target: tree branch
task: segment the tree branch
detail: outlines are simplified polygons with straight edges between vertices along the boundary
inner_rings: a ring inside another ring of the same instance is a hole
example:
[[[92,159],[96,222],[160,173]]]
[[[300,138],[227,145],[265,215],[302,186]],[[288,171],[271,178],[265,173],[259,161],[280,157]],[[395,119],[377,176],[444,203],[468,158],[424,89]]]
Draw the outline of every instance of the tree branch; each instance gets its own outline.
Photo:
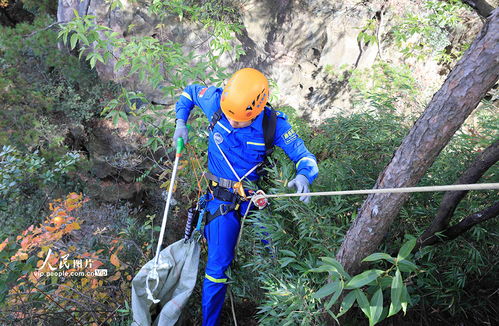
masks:
[[[425,239],[420,245],[422,247],[436,244],[441,243],[452,240],[456,238],[470,229],[477,224],[481,223],[485,221],[498,216],[499,214],[499,200],[491,206],[486,209],[468,216],[455,225],[442,232],[442,237],[435,235]]]
[[[468,191],[453,191],[451,192],[446,192],[442,200],[436,215],[428,229],[419,237],[418,242],[419,244],[424,243],[427,239],[432,237],[436,232],[440,232],[449,227],[450,220],[454,213],[460,201],[464,198]],[[467,169],[454,184],[467,184],[476,183],[490,167],[492,167],[499,159],[499,140],[488,147],[479,154]]]
[[[490,5],[487,1],[483,0],[463,0],[461,1],[470,6],[483,18],[487,18],[494,9],[494,7]]]
[[[384,59],[382,49],[382,40],[381,38],[382,34],[384,11],[386,3],[385,5],[384,3],[379,11],[379,16],[378,21],[376,34],[378,49],[378,53],[377,53],[380,59],[380,60],[384,61]]]

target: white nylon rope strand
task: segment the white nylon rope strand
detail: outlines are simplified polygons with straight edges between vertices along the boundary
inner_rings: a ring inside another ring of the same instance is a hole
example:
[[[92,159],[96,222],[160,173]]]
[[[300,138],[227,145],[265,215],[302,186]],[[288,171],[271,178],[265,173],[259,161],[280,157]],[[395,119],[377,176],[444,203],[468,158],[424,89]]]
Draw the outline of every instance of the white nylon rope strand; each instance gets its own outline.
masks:
[[[227,164],[233,173],[236,178],[237,178],[240,183],[242,181],[257,168],[263,163],[259,163],[249,170],[244,176],[240,178],[239,176],[222,150],[215,140],[215,143],[220,152],[225,160]]]
[[[232,166],[230,162],[224,153],[221,149],[219,145],[216,141],[214,141],[216,145],[226,162],[229,167],[233,173],[236,178],[237,178],[240,183],[242,179],[239,176]]]
[[[347,195],[378,194],[376,193],[403,193],[426,192],[453,191],[480,190],[499,190],[499,183],[483,183],[479,184],[463,184],[453,185],[431,186],[414,187],[396,188],[390,188],[370,189],[358,190],[336,191],[318,192],[300,193],[264,195],[257,195],[267,198],[313,196],[324,196]]]

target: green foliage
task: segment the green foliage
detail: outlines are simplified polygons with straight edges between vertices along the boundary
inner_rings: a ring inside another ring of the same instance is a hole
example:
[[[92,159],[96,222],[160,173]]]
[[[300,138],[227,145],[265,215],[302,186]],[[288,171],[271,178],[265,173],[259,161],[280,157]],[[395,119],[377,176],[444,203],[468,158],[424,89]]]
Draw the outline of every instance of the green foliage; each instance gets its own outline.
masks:
[[[89,15],[81,17],[75,11],[75,18],[70,22],[60,27],[59,37],[73,49],[77,49],[81,58],[85,57],[93,69],[98,62],[105,63],[112,59],[117,60],[114,68],[115,72],[124,71],[124,79],[136,77],[142,82],[161,90],[165,96],[173,97],[188,84],[194,82],[201,82],[209,84],[219,84],[229,76],[218,65],[219,57],[224,54],[235,55],[236,60],[243,52],[239,45],[234,45],[235,34],[240,33],[242,26],[236,22],[235,11],[217,1],[207,1],[200,5],[195,2],[177,0],[173,1],[154,0],[149,7],[149,13],[164,19],[172,15],[178,16],[180,22],[187,19],[205,29],[210,36],[209,52],[195,55],[193,51],[187,52],[180,44],[170,41],[162,42],[152,37],[132,37],[124,39],[107,27],[95,23],[95,17]],[[161,148],[166,149],[171,145],[164,142],[164,135],[172,134],[174,116],[166,112],[170,119],[165,119],[165,110],[161,106],[151,105],[142,93],[122,89],[118,96],[108,102],[101,114],[112,120],[116,125],[120,118],[130,123],[130,131],[146,134],[147,139],[143,146],[155,152]],[[145,103],[140,107],[135,106],[137,102]],[[113,53],[120,53],[120,57],[115,57]],[[164,27],[160,23],[157,28]]]
[[[320,325],[323,312],[320,299],[314,296],[315,292],[324,286],[325,277],[318,273],[310,273],[319,263],[319,257],[331,257],[339,247],[350,222],[355,216],[355,208],[361,204],[358,198],[339,198],[317,197],[308,208],[295,199],[276,199],[267,210],[255,212],[250,219],[251,227],[246,227],[239,253],[240,260],[235,268],[242,271],[235,275],[236,294],[246,298],[260,298],[260,320],[262,324],[297,324],[302,323]],[[398,122],[386,117],[377,117],[372,115],[361,114],[350,117],[339,117],[330,120],[320,129],[307,132],[298,125],[297,130],[305,138],[308,148],[318,156],[321,171],[332,171],[321,175],[314,185],[314,191],[357,188],[371,185],[378,172],[390,157],[393,149],[386,145],[387,139],[392,139],[394,147],[402,136],[402,132],[393,133],[399,126]],[[289,191],[285,186],[294,173],[294,168],[282,151],[277,150],[274,159],[280,164],[268,174],[274,176],[265,189],[269,193],[281,193]],[[290,108],[285,109],[292,120],[294,115]],[[270,241],[270,244],[261,243],[260,239]],[[268,291],[262,294],[260,287],[264,287]],[[326,287],[322,291],[330,291],[332,288]],[[334,282],[333,289],[340,285]],[[374,160],[369,164],[364,164],[368,160]]]
[[[238,1],[233,1],[229,4],[219,0],[211,0],[200,2],[189,0],[177,0],[173,1],[157,0],[153,0],[150,8],[150,12],[162,18],[169,15],[177,15],[180,21],[185,17],[190,21],[201,25],[211,37],[210,46],[212,51],[209,55],[214,55],[216,59],[224,53],[233,51],[236,60],[240,55],[245,54],[240,45],[235,46],[232,42],[235,38],[235,34],[241,33],[243,26],[239,21],[239,15],[236,7]]]
[[[333,76],[340,82],[342,82],[351,75],[352,71],[353,71],[348,64],[343,64],[336,69],[335,69],[333,65],[331,65],[327,64],[326,66],[325,64],[324,71],[328,74],[329,74]]]
[[[395,26],[391,32],[395,42],[395,45],[401,49],[401,53],[408,57],[414,57],[420,60],[425,60],[429,57],[434,57],[438,62],[445,53],[445,48],[451,43],[448,39],[449,31],[461,23],[460,13],[468,8],[459,0],[444,1],[431,0],[425,1],[423,7],[424,11],[418,14],[410,13],[403,17],[400,22]]]
[[[67,148],[67,140],[68,126],[73,123],[78,124],[86,122],[97,114],[102,108],[101,101],[114,92],[110,86],[99,82],[95,74],[79,63],[78,59],[65,53],[57,48],[57,33],[46,26],[53,23],[52,18],[40,14],[32,24],[17,24],[15,28],[0,27],[0,99],[3,105],[0,115],[0,144],[5,145],[2,151],[2,186],[1,200],[3,204],[0,216],[2,231],[8,233],[32,223],[45,208],[44,204],[52,196],[79,186],[77,179],[69,177],[79,165],[84,163],[79,154]]]
[[[410,67],[404,65],[398,66],[382,62],[376,64],[369,68],[353,70],[348,81],[350,86],[354,92],[354,104],[358,106],[365,107],[365,105],[378,111],[382,111],[393,112],[398,111],[405,106],[414,106],[418,107],[422,106],[417,100],[419,92],[417,83],[412,74]]]
[[[97,62],[107,62],[114,57],[113,52],[120,52],[120,57],[116,58],[115,71],[126,68],[127,72],[125,77],[138,76],[140,81],[146,82],[155,88],[160,87],[165,95],[174,96],[179,89],[185,87],[187,83],[196,80],[212,83],[219,83],[227,77],[221,68],[217,66],[217,61],[222,54],[233,51],[236,57],[243,53],[239,45],[235,47],[231,43],[235,34],[241,32],[241,24],[231,23],[219,18],[225,16],[225,7],[217,7],[210,1],[201,6],[186,3],[182,1],[167,1],[155,0],[149,8],[151,13],[163,17],[172,13],[182,17],[187,16],[191,20],[200,24],[207,29],[212,37],[210,43],[210,52],[200,55],[195,55],[193,51],[186,53],[180,44],[169,41],[162,43],[154,37],[131,37],[129,41],[120,37],[109,28],[95,23],[95,16],[88,15],[80,17],[75,10],[75,18],[70,22],[62,26],[59,35],[65,44],[69,42],[70,48],[75,49],[77,45],[81,58],[84,54],[92,69]]]
[[[40,196],[46,189],[55,188],[64,183],[64,179],[70,172],[75,170],[76,165],[80,159],[79,154],[75,152],[69,152],[55,160],[52,158],[46,158],[37,151],[30,153],[23,153],[10,146],[3,146],[0,156],[0,225],[2,233],[9,234],[12,230],[16,230],[28,223],[33,223],[29,214],[36,212],[36,208],[42,209],[39,204],[30,207],[32,198],[41,200]]]
[[[450,320],[467,320],[470,324],[493,323],[497,315],[491,310],[495,305],[492,287],[497,287],[496,276],[498,263],[497,252],[498,235],[496,231],[499,225],[496,218],[475,227],[455,240],[447,242],[439,246],[424,248],[415,255],[419,266],[427,272],[416,279],[415,291],[420,299],[417,310],[421,312],[431,307]],[[475,114],[476,126],[465,126],[457,133],[426,174],[419,185],[452,184],[471,163],[478,153],[497,140],[499,121],[496,113],[497,109],[486,103]],[[437,194],[414,194],[402,214],[399,227],[394,227],[394,233],[404,231],[418,234],[427,228],[444,194]],[[458,206],[450,222],[452,226],[470,215],[489,207],[497,198],[497,191],[477,191],[468,193]],[[484,174],[479,182],[499,182],[497,163]],[[483,299],[476,300],[477,296]]]
[[[21,149],[48,148],[56,148],[61,146],[66,132],[62,124],[71,122],[83,123],[98,113],[102,107],[101,102],[113,92],[112,88],[97,81],[97,76],[79,63],[77,59],[62,52],[57,47],[57,33],[44,27],[52,21],[48,18],[41,17],[34,20],[33,25],[19,24],[14,28],[0,27],[0,51],[1,55],[0,64],[0,100],[5,104],[0,113],[0,139],[5,143],[9,143]]]
[[[377,20],[375,19],[369,19],[364,27],[360,28],[359,27],[360,31],[357,37],[357,41],[360,43],[363,43],[367,45],[371,43],[378,43],[377,36],[376,37]]]
[[[57,12],[57,7],[58,1],[56,0],[20,0],[23,4],[23,9],[27,10],[32,13],[36,15],[44,15],[49,14],[55,16]]]

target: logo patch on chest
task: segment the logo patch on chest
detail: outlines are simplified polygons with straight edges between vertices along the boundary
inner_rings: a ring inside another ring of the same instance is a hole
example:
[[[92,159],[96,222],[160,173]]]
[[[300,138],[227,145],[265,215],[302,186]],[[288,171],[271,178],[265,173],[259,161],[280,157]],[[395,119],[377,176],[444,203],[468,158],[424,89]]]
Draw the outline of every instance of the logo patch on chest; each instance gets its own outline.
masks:
[[[224,140],[223,136],[219,133],[218,132],[214,133],[213,137],[216,144],[220,145]]]

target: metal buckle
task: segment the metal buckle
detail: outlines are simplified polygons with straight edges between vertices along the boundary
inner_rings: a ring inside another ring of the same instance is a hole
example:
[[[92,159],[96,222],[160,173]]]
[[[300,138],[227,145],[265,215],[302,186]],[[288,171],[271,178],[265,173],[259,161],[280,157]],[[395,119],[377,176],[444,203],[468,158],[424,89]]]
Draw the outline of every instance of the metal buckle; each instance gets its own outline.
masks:
[[[230,213],[231,207],[229,206],[233,206],[233,204],[221,204],[219,208],[220,209],[220,213],[222,213],[219,215],[226,215],[229,211]]]

